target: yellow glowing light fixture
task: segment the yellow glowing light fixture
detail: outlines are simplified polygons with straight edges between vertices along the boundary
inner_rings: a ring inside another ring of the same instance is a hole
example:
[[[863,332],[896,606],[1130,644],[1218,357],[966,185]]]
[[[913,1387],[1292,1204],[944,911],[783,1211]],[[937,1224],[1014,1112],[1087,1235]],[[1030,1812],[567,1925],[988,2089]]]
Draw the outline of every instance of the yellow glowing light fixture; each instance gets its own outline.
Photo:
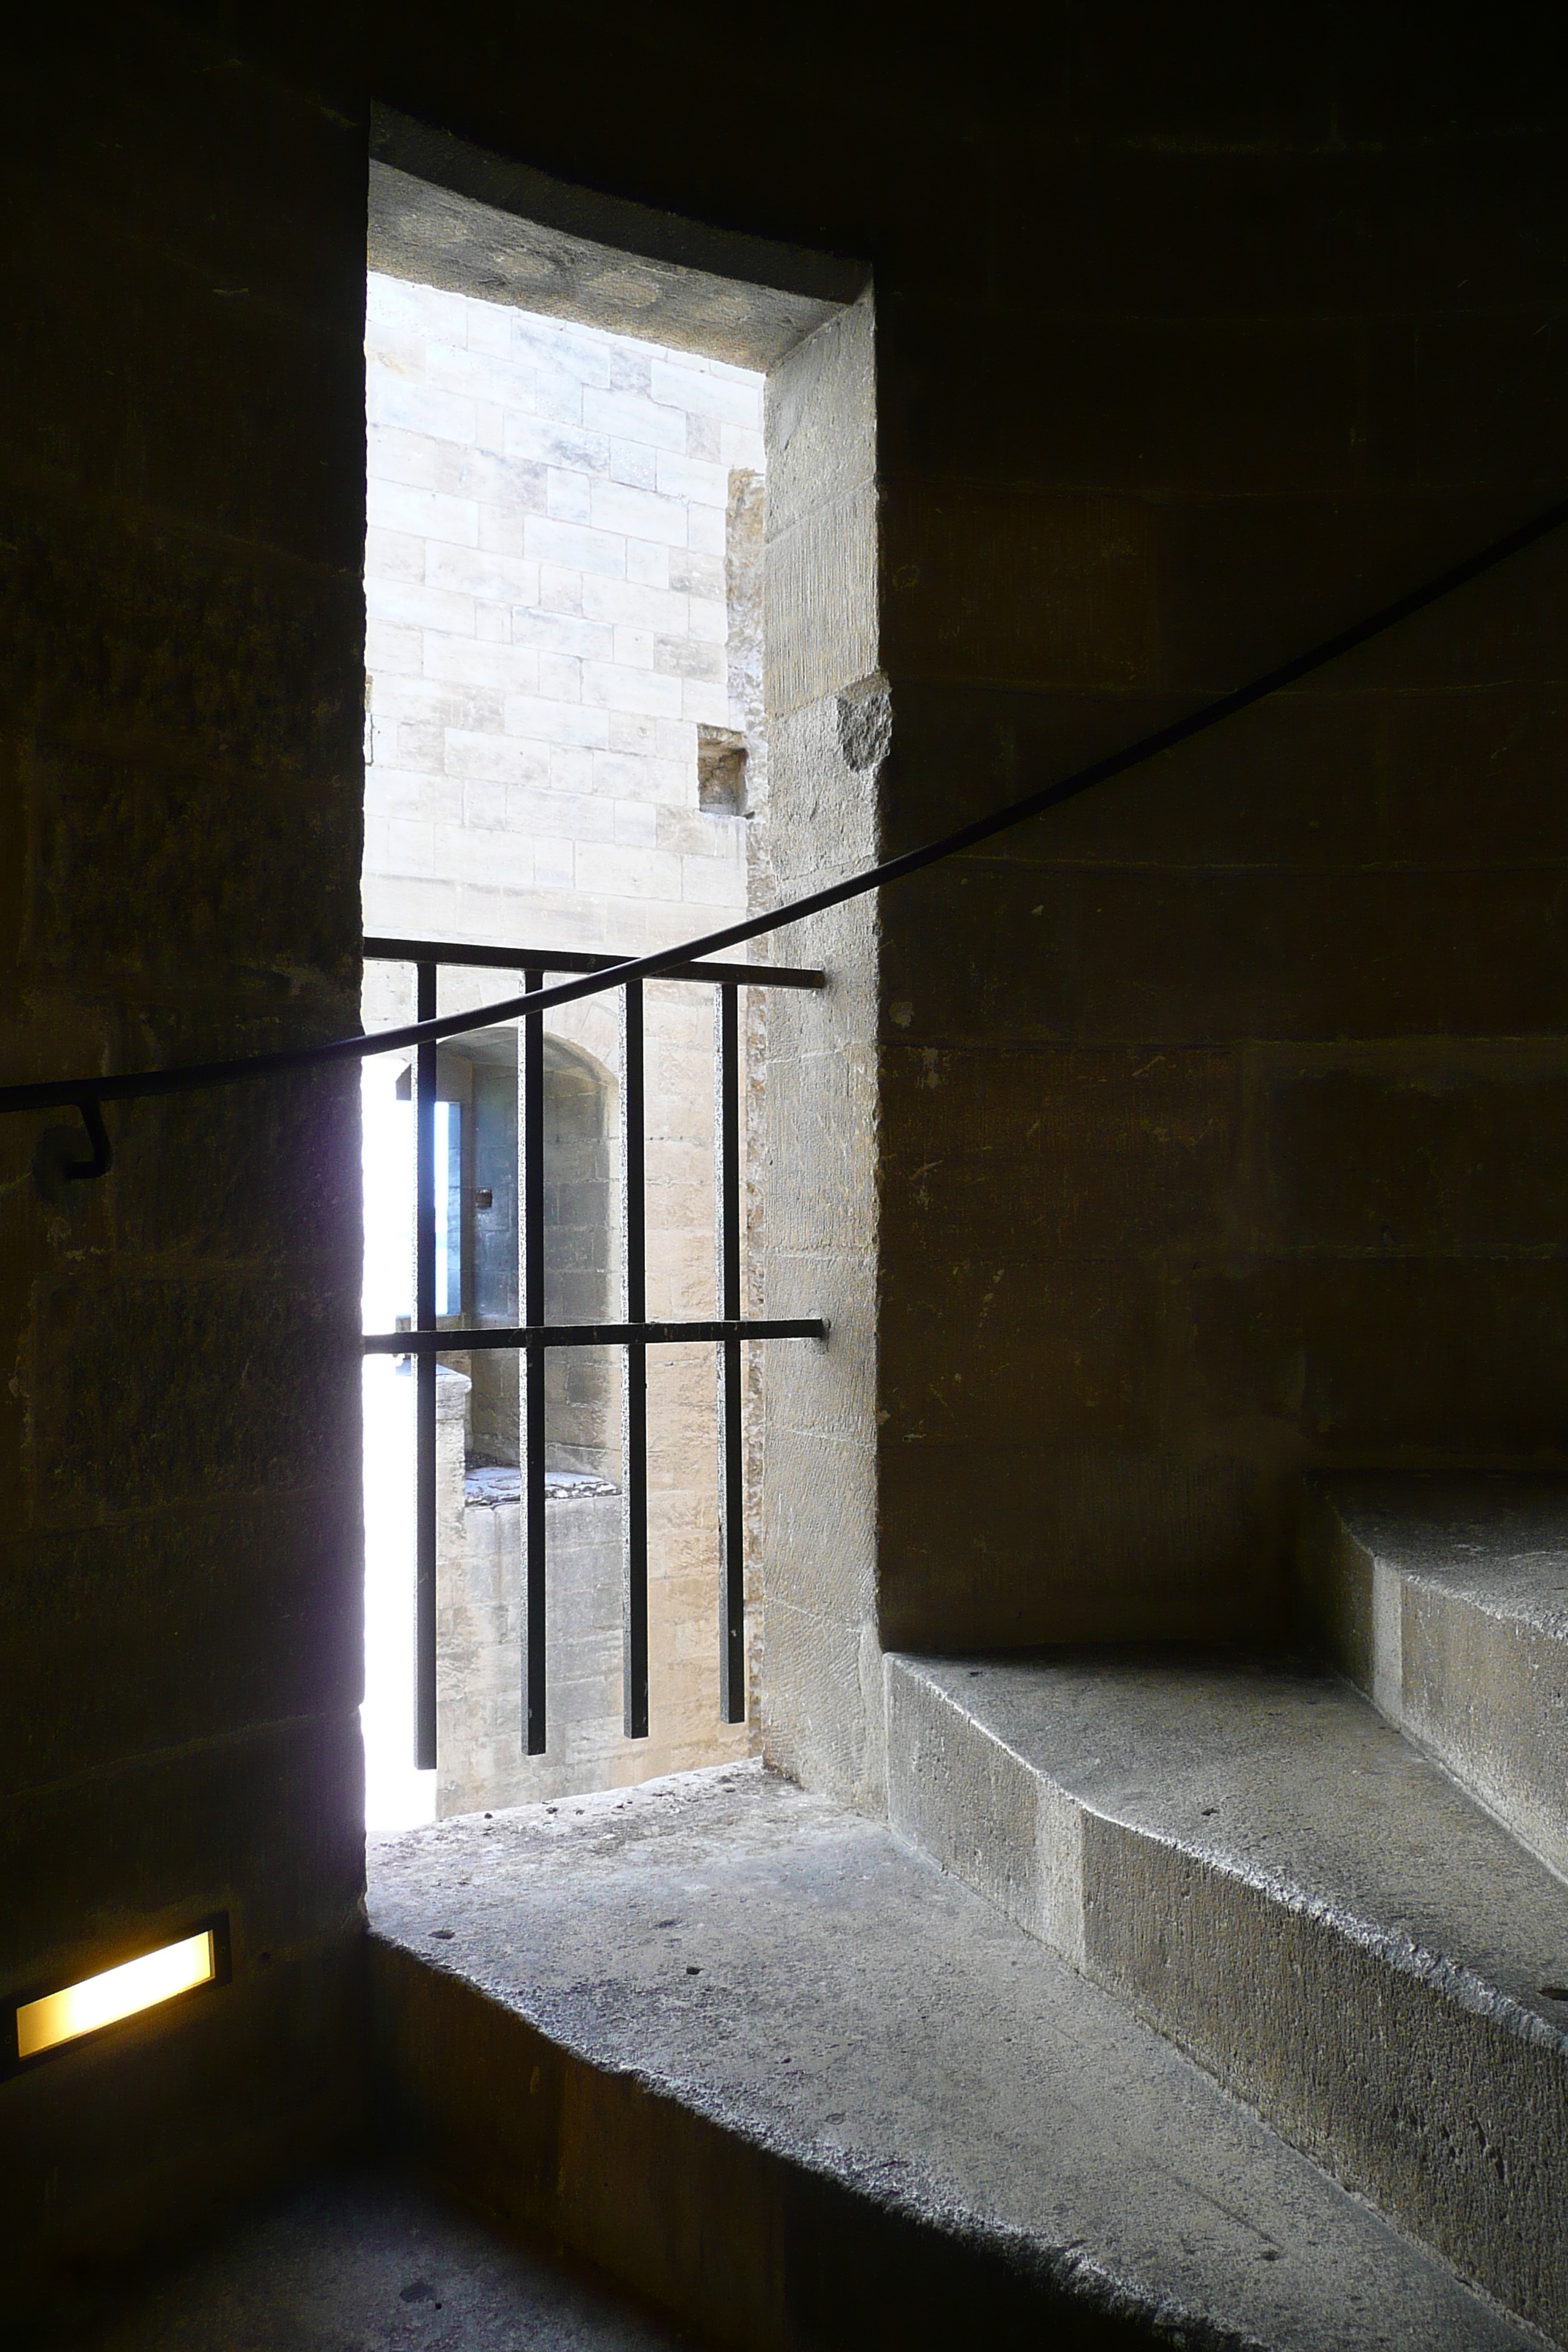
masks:
[[[15,2011],[16,2061],[21,2063],[220,1979],[223,1954],[218,1930],[211,1924],[190,1936],[49,1994],[20,2003]]]

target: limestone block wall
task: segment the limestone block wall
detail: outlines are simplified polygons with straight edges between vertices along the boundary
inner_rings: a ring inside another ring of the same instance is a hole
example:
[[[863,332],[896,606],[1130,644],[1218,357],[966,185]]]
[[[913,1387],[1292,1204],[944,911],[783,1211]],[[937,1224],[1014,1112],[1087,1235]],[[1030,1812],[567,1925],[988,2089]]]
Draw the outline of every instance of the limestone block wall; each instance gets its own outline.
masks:
[[[882,933],[881,1610],[885,1639],[907,1647],[1147,1637],[1275,1639],[1289,1624],[1291,1534],[1306,1468],[1331,1465],[1563,1466],[1568,1418],[1568,1264],[1553,1169],[1568,1090],[1557,969],[1568,871],[1560,753],[1568,547],[1563,536],[1227,729],[884,899]],[[1163,142],[1121,132],[1103,174],[1080,164],[1066,116],[997,181],[995,284],[1031,291],[994,300],[960,370],[949,289],[934,283],[882,310],[883,651],[897,714],[882,814],[889,852],[1129,740],[1413,586],[1557,497],[1568,351],[1549,323],[1563,293],[1563,248],[1537,235],[1564,202],[1556,140],[1523,86],[1463,91],[1444,57],[1385,80],[1373,43],[1340,50],[1280,125],[1262,86],[1204,95],[1152,26],[1099,89],[1104,122],[1161,120]],[[1038,203],[1077,225],[1066,243],[1025,226]],[[1505,169],[1480,121],[1510,123]],[[1440,169],[1422,124],[1454,128]],[[1309,124],[1356,124],[1351,150]]]
[[[622,1650],[621,1505],[618,1497],[587,1494],[550,1499],[546,1504],[547,1540],[552,1569],[547,1603],[554,1732],[544,1758],[524,1753],[521,1669],[521,1623],[517,1578],[520,1503],[514,1498],[468,1504],[460,1541],[440,1561],[441,1644],[437,1705],[438,1758],[437,1812],[444,1816],[622,1785],[636,1775],[637,1759],[622,1735]],[[704,1727],[695,1727],[693,1762],[704,1760]]]
[[[528,1757],[523,1746],[520,1494],[516,1475],[465,1476],[467,1376],[443,1364],[437,1375],[437,1815],[446,1816],[619,1785],[637,1776],[639,1755],[622,1737],[621,1499],[613,1494],[572,1491],[567,1482],[546,1501],[551,1738],[544,1757]],[[704,1757],[711,1727],[699,1719],[687,1733],[696,1757],[683,1756],[662,1726],[661,1752],[679,1765]]]
[[[584,190],[647,207],[626,230],[680,262],[692,222],[864,260],[877,283],[876,487],[858,505],[893,726],[870,802],[828,711],[857,677],[827,677],[805,730],[798,853],[899,846],[1191,705],[1561,494],[1568,184],[1556,58],[1482,14],[1411,32],[1400,12],[1079,10],[1031,47],[980,10],[938,47],[890,38],[886,9],[724,16],[721,40],[615,0],[571,10],[141,7],[30,16],[12,33],[5,284],[0,880],[7,1071],[49,1076],[341,1034],[358,1006],[366,93]],[[1568,1404],[1562,1222],[1564,551],[1555,544],[1274,709],[881,906],[879,931],[822,942],[866,979],[868,1006],[792,1003],[793,1053],[871,1111],[880,1179],[859,1309],[869,1394],[801,1400],[818,1471],[795,1495],[802,1609],[789,1760],[807,1780],[876,1792],[866,1645],[1274,1626],[1293,1499],[1311,1463],[1562,1463]],[[27,1178],[36,1125],[0,1122],[5,1988],[42,1981],[218,1901],[238,1923],[235,1984],[173,2032],[152,2023],[4,2086],[6,2270],[143,2239],[323,2139],[347,2113],[359,1888],[354,1089],[324,1078],[115,1116],[116,1172],[67,1219],[47,1215]],[[604,707],[595,761],[658,761],[675,714]],[[411,871],[377,919],[437,933],[468,919]],[[704,813],[637,784],[663,858]],[[690,910],[663,895],[642,916],[650,934]],[[482,850],[460,888],[490,919]]]
[[[847,1630],[871,1589],[880,1637],[911,1646],[1152,1635],[1269,1637],[1286,1624],[1291,1522],[1310,1465],[1563,1464],[1568,1374],[1554,1144],[1568,1102],[1556,979],[1564,867],[1558,749],[1568,554],[1560,540],[1279,704],[1016,837],[882,898],[877,953],[874,1471],[840,1454],[866,1534],[847,1544],[824,1481],[795,1496],[803,1611],[795,1768],[837,1785],[862,1748]],[[839,11],[830,35],[773,18],[688,54],[664,109],[646,107],[657,67],[628,11],[531,26],[526,48],[486,29],[487,88],[389,28],[382,93],[535,168],[694,218],[864,257],[876,271],[878,459],[868,530],[893,728],[870,823],[897,850],[1139,734],[1379,603],[1561,493],[1566,178],[1557,80],[1500,26],[1414,43],[1395,18],[1173,13],[1134,2],[1054,24],[1033,54],[982,16],[930,54],[889,40],[884,12]],[[824,711],[819,783],[797,803],[803,866],[864,803],[836,780]],[[837,1076],[831,1000],[795,1025]],[[636,65],[604,72],[605,22],[624,32]],[[818,1510],[832,1530],[812,1567],[805,1528]]]
[[[368,491],[365,570],[371,746],[366,791],[365,898],[367,928],[416,936],[637,948],[662,943],[745,901],[744,832],[733,817],[698,807],[697,728],[731,726],[725,565],[731,473],[761,470],[761,381],[748,371],[373,273],[367,311]]]
[[[362,1887],[357,1080],[346,1071],[108,1111],[114,1170],[51,1206],[28,1173],[44,1117],[0,1119],[0,1995],[66,1984],[229,1913],[234,1980],[0,2082],[0,2242],[9,2330],[45,2342],[66,2331],[30,2314],[30,2298],[170,2230],[340,2142],[355,2122]],[[283,66],[135,6],[28,24],[6,54],[17,122],[4,291],[7,347],[0,445],[0,1069],[7,1079],[134,1068],[309,1044],[352,1033],[358,1011],[363,119],[350,86],[326,109]]]
[[[710,927],[747,906],[749,833],[765,802],[759,607],[762,378],[741,367],[373,272],[367,298],[366,761],[363,896],[367,932],[637,952]],[[576,1753],[574,1786],[599,1785],[747,1752],[759,1730],[718,1723],[715,1373],[708,1351],[655,1351],[649,1362],[650,1739],[633,1744],[595,1727],[590,1762],[563,1695],[552,1717]],[[647,1305],[655,1317],[713,1312],[712,1015],[709,992],[658,983],[646,992]],[[618,1417],[616,1365],[556,1352],[547,1367],[547,1431],[552,1465],[616,1471],[604,1445],[606,1413]],[[553,1313],[618,1311],[577,1217],[564,1133],[547,1145],[547,1255]],[[557,1790],[562,1759],[509,1759],[447,1680],[447,1730],[464,1759],[490,1753],[496,1801]],[[608,1149],[617,1149],[617,1008],[608,997],[566,1010],[551,1040],[601,1074]],[[586,1567],[584,1506],[560,1504],[550,1519],[572,1538],[550,1569],[552,1582],[619,1580],[616,1513],[588,1511],[608,1550]],[[702,728],[742,737],[750,748],[743,801],[706,806],[698,755]],[[489,1618],[498,1653],[467,1641],[476,1709],[491,1684],[516,1692],[521,1634],[515,1600],[509,1615]],[[366,1021],[408,1018],[409,972],[368,967]],[[443,977],[443,1011],[509,992],[510,981],[451,970]],[[517,1536],[516,1511],[478,1507],[471,1539],[486,1559]],[[471,1759],[443,1788],[444,1806],[480,1787]]]

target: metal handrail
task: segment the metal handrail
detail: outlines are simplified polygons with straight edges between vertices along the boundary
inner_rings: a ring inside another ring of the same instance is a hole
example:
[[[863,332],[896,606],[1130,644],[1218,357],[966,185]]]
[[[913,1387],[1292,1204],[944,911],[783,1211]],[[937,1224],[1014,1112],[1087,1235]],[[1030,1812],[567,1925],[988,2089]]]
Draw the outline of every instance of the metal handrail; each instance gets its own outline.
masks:
[[[1184,743],[1338,660],[1544,539],[1568,520],[1566,498],[1425,583],[1225,695],[1047,785],[917,847],[785,905],[644,956],[609,963],[540,992],[388,1030],[269,1053],[148,1071],[0,1087],[0,1113],[58,1108],[78,1108],[88,1127],[93,1159],[61,1171],[89,1178],[105,1172],[111,1156],[96,1108],[103,1104],[199,1090],[333,1062],[363,1058],[468,1033],[529,1013],[539,1013],[631,982],[656,979],[903,878],[987,841]]]

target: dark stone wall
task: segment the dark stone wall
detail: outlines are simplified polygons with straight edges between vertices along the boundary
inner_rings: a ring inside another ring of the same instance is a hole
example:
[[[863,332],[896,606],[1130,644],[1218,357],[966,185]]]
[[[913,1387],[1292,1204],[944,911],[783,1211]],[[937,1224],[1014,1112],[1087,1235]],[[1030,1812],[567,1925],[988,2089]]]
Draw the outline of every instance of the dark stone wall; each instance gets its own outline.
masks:
[[[1300,1468],[1319,1463],[1561,1463],[1568,1394],[1561,1174],[1551,1139],[1568,1099],[1559,982],[1563,902],[1563,649],[1568,544],[1555,541],[1290,696],[910,890],[884,918],[883,1632],[893,1643],[1276,1631]],[[1040,129],[1033,197],[1019,157],[998,163],[1006,246],[990,299],[972,293],[955,335],[934,295],[880,302],[886,652],[902,725],[886,814],[890,845],[1128,740],[1412,584],[1561,493],[1563,181],[1536,99],[1487,89],[1484,58],[1404,88],[1350,41],[1288,108],[1268,74],[1210,92],[1102,80],[1089,118]]]
[[[371,95],[574,182],[875,265],[881,496],[881,653],[896,714],[879,817],[891,848],[1119,742],[1405,585],[1559,491],[1567,365],[1562,58],[1496,16],[1456,33],[1388,11],[981,10],[926,35],[879,6],[789,15],[451,5],[58,13],[8,51],[0,554],[5,1070],[37,1076],[323,1037],[353,1026],[357,995],[364,113]],[[1568,1398],[1557,1138],[1568,1119],[1561,998],[1565,547],[1553,542],[1303,692],[989,851],[888,896],[880,912],[879,1629],[897,1643],[1267,1629],[1278,1621],[1295,1484],[1310,1463],[1559,1461]],[[45,1208],[26,1174],[39,1121],[0,1121],[5,1835],[0,1959],[10,1985],[95,1964],[219,1901],[234,1913],[237,1982],[176,2035],[149,2025],[0,2088],[8,2228],[32,2251],[102,2249],[317,2141],[348,2113],[359,1849],[355,1090],[348,1075],[116,1114],[117,1172],[66,1213]]]
[[[1561,988],[1565,836],[1561,742],[1568,541],[1555,541],[1279,703],[1001,844],[887,896],[881,908],[879,1609],[883,1641],[915,1645],[1163,1633],[1262,1635],[1280,1630],[1299,1476],[1312,1464],[1561,1463],[1568,1409],[1562,1183],[1553,1143],[1568,1098]],[[873,9],[736,22],[668,68],[668,20],[628,7],[504,20],[477,6],[420,29],[412,10],[380,20],[384,94],[560,174],[726,224],[863,256],[876,268],[883,667],[893,684],[894,755],[882,775],[883,843],[895,849],[1127,740],[1375,605],[1554,498],[1563,488],[1568,191],[1558,35],[1402,12],[1115,9],[987,12],[918,40]]]
[[[24,2273],[104,2256],[340,2135],[354,2099],[360,1894],[357,1081],[353,1072],[108,1111],[116,1168],[59,1207],[40,1200],[28,1170],[42,1118],[0,1121],[0,1990],[47,1990],[230,1912],[233,1984],[0,2084],[7,2321]],[[53,1076],[233,1054],[342,1034],[357,1021],[363,513],[363,127],[340,97],[137,6],[72,15],[8,42],[0,399],[0,1034],[5,1077]]]
[[[1562,740],[1568,541],[1558,539],[1287,698],[890,899],[884,912],[882,1629],[892,1644],[1276,1631],[1301,1467],[1316,1464],[1562,1463],[1568,1406],[1563,1173],[1552,1139],[1568,1101],[1561,982],[1566,831]],[[1134,45],[1043,108],[1032,142],[992,155],[987,276],[879,293],[885,652],[900,723],[885,814],[890,847],[1126,740],[1379,604],[1562,493],[1564,342],[1562,137],[1536,86],[1499,87],[1492,46],[1377,51],[1375,23],[1313,55],[1242,47],[1208,85],[1184,58]]]

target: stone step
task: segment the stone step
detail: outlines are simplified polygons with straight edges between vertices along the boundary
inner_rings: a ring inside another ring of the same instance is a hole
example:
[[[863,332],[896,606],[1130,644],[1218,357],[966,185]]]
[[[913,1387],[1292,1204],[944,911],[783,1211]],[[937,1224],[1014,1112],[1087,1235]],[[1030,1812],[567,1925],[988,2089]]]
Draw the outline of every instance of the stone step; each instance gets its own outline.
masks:
[[[869,1822],[747,1764],[374,1840],[370,1858],[371,1969],[378,2062],[392,2128],[472,2199],[591,2260],[720,2342],[773,2352],[1077,2346],[1290,2347],[1290,2352],[1458,2352],[1540,2340],[1228,2098],[1179,2053],[977,1895]]]
[[[1550,2335],[1568,2341],[1568,2241],[1562,2186],[1568,2136],[1568,1889],[1341,1679],[1313,1668],[1122,1654],[888,1661],[889,1809],[894,1830],[1119,1997],[1281,2133]]]
[[[1544,1478],[1362,1475],[1319,1482],[1311,1493],[1302,1547],[1303,1577],[1314,1622],[1335,1661],[1391,1721],[1429,1750],[1559,1874],[1568,1878],[1568,1482]]]

